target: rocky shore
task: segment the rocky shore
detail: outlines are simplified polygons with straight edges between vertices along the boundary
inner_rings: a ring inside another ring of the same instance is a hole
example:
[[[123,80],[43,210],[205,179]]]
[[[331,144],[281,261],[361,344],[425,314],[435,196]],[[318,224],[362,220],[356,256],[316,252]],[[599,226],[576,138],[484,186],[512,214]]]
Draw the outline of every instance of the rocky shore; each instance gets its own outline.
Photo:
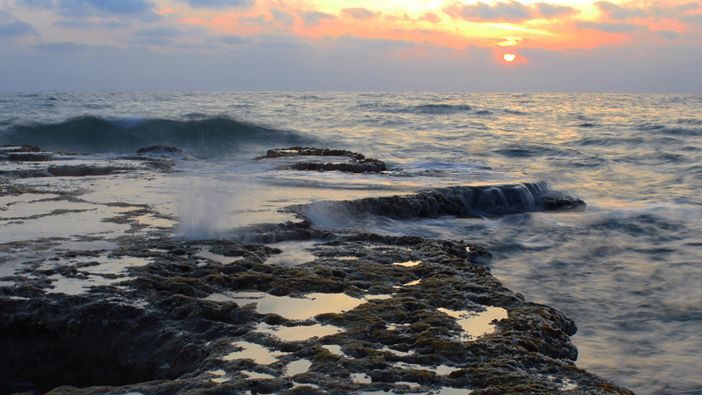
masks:
[[[182,154],[171,148],[149,147],[135,157],[80,163],[80,156],[67,159],[59,155],[17,158],[18,147],[4,148],[0,178],[3,225],[49,217],[10,217],[4,214],[22,202],[40,201],[77,212],[102,213],[105,226],[122,226],[119,236],[101,235],[81,238],[49,237],[0,243],[0,393],[97,394],[349,394],[628,394],[632,392],[576,367],[577,350],[569,338],[576,333],[576,324],[553,308],[526,301],[523,296],[503,287],[485,264],[491,256],[484,248],[464,241],[398,237],[318,228],[306,213],[319,211],[318,203],[288,207],[300,217],[292,222],[257,226],[226,239],[188,241],[172,236],[173,220],[149,205],[124,201],[96,204],[84,196],[92,181],[107,176],[134,175],[138,178],[172,170],[172,158],[147,156],[149,153]],[[358,215],[386,215],[396,219],[444,215],[469,216],[485,214],[506,215],[516,211],[582,209],[585,203],[574,197],[549,191],[543,184],[441,189],[408,195],[322,203]],[[347,151],[295,147],[269,151],[263,160],[295,159],[278,165],[294,170],[368,172],[389,170],[383,162]],[[70,191],[18,181],[38,177],[71,177]],[[88,170],[58,173],[49,169],[78,167]],[[328,157],[346,158],[344,162],[327,162]],[[322,162],[308,162],[309,157],[322,157]],[[486,196],[496,197],[489,208]]]

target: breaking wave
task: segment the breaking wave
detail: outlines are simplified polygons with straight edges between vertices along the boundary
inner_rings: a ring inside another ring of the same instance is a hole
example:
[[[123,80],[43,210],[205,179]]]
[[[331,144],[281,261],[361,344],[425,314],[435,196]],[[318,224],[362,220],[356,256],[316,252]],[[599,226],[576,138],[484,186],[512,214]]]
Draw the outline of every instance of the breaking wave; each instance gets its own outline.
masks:
[[[366,198],[357,200],[341,201],[324,201],[289,207],[290,210],[321,226],[327,226],[331,223],[343,223],[350,219],[371,215],[400,219],[437,217],[449,215],[459,217],[489,217],[543,210],[579,209],[585,207],[585,202],[575,197],[552,191],[545,182],[537,182],[494,186],[462,186],[442,188],[423,191],[413,195]]]
[[[198,156],[226,154],[242,148],[248,144],[276,144],[297,145],[314,141],[312,138],[297,132],[273,129],[235,120],[227,117],[217,117],[183,120],[159,119],[110,119],[91,116],[84,116],[66,120],[61,123],[17,125],[11,126],[0,134],[0,144],[31,144],[55,151],[68,151],[82,153],[132,153],[141,147],[153,145],[174,145]]]

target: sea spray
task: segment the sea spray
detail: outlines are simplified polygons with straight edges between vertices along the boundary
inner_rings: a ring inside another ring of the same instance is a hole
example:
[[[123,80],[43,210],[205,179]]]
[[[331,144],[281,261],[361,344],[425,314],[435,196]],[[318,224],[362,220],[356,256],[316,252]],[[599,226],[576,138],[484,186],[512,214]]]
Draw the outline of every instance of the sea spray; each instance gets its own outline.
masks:
[[[182,186],[176,200],[176,207],[179,220],[179,225],[177,231],[178,236],[188,240],[201,240],[221,238],[225,232],[231,225],[228,220],[231,209],[235,204],[233,197],[230,193],[216,189],[215,181],[199,178],[194,178]]]

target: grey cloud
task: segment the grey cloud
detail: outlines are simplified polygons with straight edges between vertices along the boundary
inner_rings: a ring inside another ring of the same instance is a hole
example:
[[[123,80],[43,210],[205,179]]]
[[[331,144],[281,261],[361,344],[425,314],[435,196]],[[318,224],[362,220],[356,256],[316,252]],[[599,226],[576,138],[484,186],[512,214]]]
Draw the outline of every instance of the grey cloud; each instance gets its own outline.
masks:
[[[157,27],[153,28],[138,30],[134,35],[137,42],[148,45],[167,45],[173,43],[176,38],[180,37],[183,33],[179,30],[175,28],[165,27]]]
[[[349,16],[356,19],[367,19],[371,18],[377,14],[367,9],[363,8],[347,8],[342,10],[342,15]]]
[[[663,30],[661,31],[657,31],[656,34],[661,37],[670,40],[674,40],[679,38],[680,34],[674,31]]]
[[[577,10],[571,7],[551,4],[547,3],[537,3],[535,5],[536,11],[540,16],[548,18],[573,14],[577,12]]]
[[[9,38],[30,34],[35,33],[35,29],[31,25],[16,18],[10,14],[6,12],[0,10],[0,37],[11,37]]]
[[[122,15],[126,16],[150,14],[153,9],[153,4],[148,0],[58,0],[58,7],[61,13],[65,15],[80,16],[99,14],[118,15]]]
[[[452,50],[433,47],[423,47],[428,55],[410,60],[402,57],[387,56],[391,49],[412,48],[416,44],[387,40],[366,40],[350,38],[325,39],[321,46],[283,36],[269,36],[257,38],[228,50],[183,57],[183,52],[156,52],[137,48],[125,49],[58,43],[47,44],[32,51],[8,41],[0,43],[3,60],[0,64],[0,90],[14,91],[35,90],[146,91],[229,90],[389,90],[546,92],[550,91],[593,92],[699,92],[702,88],[702,71],[699,67],[702,49],[698,46],[645,43],[638,45],[563,52],[523,48],[521,52],[530,62],[515,68],[498,67],[494,64],[492,48],[473,47],[458,56]],[[76,50],[85,56],[75,57]]]
[[[303,13],[302,18],[306,26],[315,26],[319,24],[322,20],[329,19],[333,19],[337,18],[334,15],[321,12],[314,11],[308,12]]]
[[[254,4],[254,0],[183,0],[186,2],[192,7],[197,8],[248,8]]]
[[[273,9],[271,12],[274,20],[275,21],[286,26],[288,26],[292,25],[294,21],[292,16],[289,14],[283,11],[277,9]]]
[[[91,30],[106,29],[110,30],[121,29],[129,27],[129,24],[125,22],[117,20],[93,21],[82,19],[69,18],[57,21],[54,25],[64,28],[82,30]]]
[[[473,5],[455,5],[447,7],[444,12],[455,18],[461,18],[470,21],[519,21],[528,19],[532,16],[529,8],[521,3],[513,1],[507,2],[499,2],[492,5],[480,2]]]
[[[596,30],[604,32],[613,33],[625,33],[641,31],[647,31],[648,29],[644,26],[635,24],[627,23],[600,22],[582,21],[578,21],[575,26],[581,29],[589,29]]]
[[[634,18],[641,17],[645,16],[645,11],[639,8],[631,7],[624,7],[610,2],[604,1],[600,1],[595,3],[595,4],[599,9],[602,12],[609,18],[618,20]]]

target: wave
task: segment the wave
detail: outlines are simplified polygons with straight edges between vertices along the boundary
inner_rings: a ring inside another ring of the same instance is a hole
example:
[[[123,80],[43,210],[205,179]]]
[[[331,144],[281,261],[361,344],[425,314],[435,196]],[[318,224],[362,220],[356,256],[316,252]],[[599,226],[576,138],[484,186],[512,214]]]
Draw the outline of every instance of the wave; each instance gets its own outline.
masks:
[[[133,153],[141,147],[156,145],[173,145],[197,156],[222,155],[242,148],[247,144],[278,144],[297,145],[312,142],[313,138],[291,131],[279,130],[255,125],[225,117],[217,117],[183,120],[161,119],[110,119],[91,116],[83,116],[56,123],[16,125],[10,127],[0,134],[0,144],[33,144],[49,150],[83,153]]]
[[[363,108],[389,113],[401,113],[423,115],[447,115],[472,111],[473,107],[466,104],[427,104],[407,106],[399,105],[387,105],[376,103],[364,103],[360,105]]]
[[[684,118],[678,120],[678,123],[681,124],[697,125],[702,126],[702,119],[696,119]]]
[[[669,135],[692,136],[697,136],[702,135],[702,128],[675,127],[666,126],[664,125],[647,123],[645,124],[639,125],[639,129],[643,131],[656,132]],[[686,122],[686,124],[696,125],[692,122]]]
[[[408,112],[420,114],[450,114],[471,111],[472,107],[469,105],[461,105],[439,104],[427,104],[415,106],[408,108]]]
[[[577,152],[571,149],[560,147],[542,145],[524,144],[512,144],[504,146],[506,148],[495,149],[491,152],[504,156],[514,158],[524,158],[542,156],[576,156]]]
[[[289,207],[289,210],[321,226],[346,222],[364,216],[372,215],[399,219],[439,217],[448,215],[459,217],[489,217],[543,210],[581,209],[585,207],[585,202],[575,197],[552,191],[545,182],[489,186],[462,186],[442,188],[423,191],[412,195],[367,198],[347,201],[323,201]]]

